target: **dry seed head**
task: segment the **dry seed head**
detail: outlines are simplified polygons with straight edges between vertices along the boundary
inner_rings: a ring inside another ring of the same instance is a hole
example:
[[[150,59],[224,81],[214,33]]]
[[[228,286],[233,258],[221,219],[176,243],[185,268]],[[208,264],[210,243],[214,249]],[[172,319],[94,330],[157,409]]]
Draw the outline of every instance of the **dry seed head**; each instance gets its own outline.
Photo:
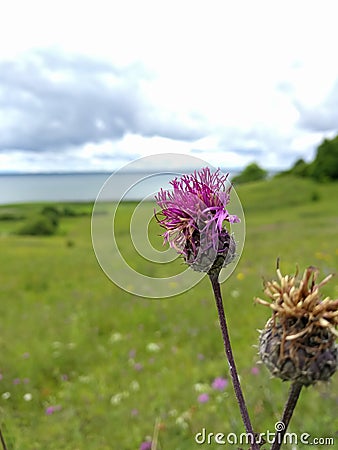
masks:
[[[332,275],[327,276],[322,282],[316,283],[319,271],[313,267],[309,267],[305,271],[301,280],[297,280],[297,274],[293,276],[283,276],[278,267],[277,271],[278,281],[266,281],[264,292],[270,298],[270,302],[256,297],[255,301],[272,309],[272,315],[260,335],[260,343],[259,352],[262,360],[273,374],[285,380],[296,380],[306,385],[313,384],[319,380],[328,380],[337,369],[338,361],[338,348],[335,343],[335,339],[338,335],[337,329],[338,321],[338,300],[333,300],[328,297],[321,299],[320,288],[331,279]]]
[[[330,280],[333,275],[331,274],[318,284],[315,283],[319,272],[315,267],[311,266],[305,270],[302,280],[298,281],[296,276],[282,275],[278,267],[277,272],[279,283],[275,281],[270,281],[266,282],[264,292],[272,301],[271,302],[258,298],[255,299],[256,302],[270,307],[273,311],[273,320],[282,324],[289,319],[306,319],[306,325],[303,333],[311,331],[312,327],[318,327],[329,328],[332,333],[338,337],[338,333],[337,329],[338,323],[338,299],[334,300],[327,297],[323,300],[321,299],[320,288]],[[286,340],[296,339],[296,335],[288,334]]]

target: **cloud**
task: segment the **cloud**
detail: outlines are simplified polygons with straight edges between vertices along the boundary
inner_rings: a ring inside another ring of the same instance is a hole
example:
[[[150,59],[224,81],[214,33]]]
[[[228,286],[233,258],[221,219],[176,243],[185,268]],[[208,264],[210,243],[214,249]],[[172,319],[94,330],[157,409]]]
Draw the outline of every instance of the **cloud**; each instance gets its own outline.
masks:
[[[331,91],[327,96],[324,101],[320,104],[308,106],[300,102],[296,104],[300,115],[299,122],[299,126],[307,130],[314,132],[327,132],[338,131],[338,110],[337,106],[338,102],[338,78],[333,86]]]
[[[14,150],[42,152],[80,146],[90,143],[97,143],[107,140],[118,141],[130,132],[144,136],[159,136],[188,141],[201,136],[201,132],[196,121],[187,117],[185,123],[169,111],[159,110],[143,95],[141,85],[150,76],[139,63],[126,67],[117,67],[112,64],[79,55],[69,55],[54,51],[41,51],[29,52],[17,60],[8,60],[0,62],[0,150]]]

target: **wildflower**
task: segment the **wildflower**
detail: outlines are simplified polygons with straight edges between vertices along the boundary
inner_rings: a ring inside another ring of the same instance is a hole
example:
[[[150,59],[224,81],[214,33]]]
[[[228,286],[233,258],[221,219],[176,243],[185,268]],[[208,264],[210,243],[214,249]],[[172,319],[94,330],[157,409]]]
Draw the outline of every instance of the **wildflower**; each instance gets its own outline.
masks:
[[[137,380],[133,380],[130,384],[130,387],[132,391],[138,391],[140,389],[140,385]]]
[[[16,385],[20,384],[20,379],[19,378],[15,378],[14,380],[13,378],[13,384]]]
[[[2,394],[2,398],[5,400],[9,399],[11,397],[11,393],[9,392],[5,392]]]
[[[129,355],[128,355],[130,359],[134,359],[136,355],[136,351],[135,349],[131,349],[129,352]]]
[[[54,412],[62,410],[61,405],[55,405],[53,406],[48,406],[45,410],[45,414],[48,415],[52,415]]]
[[[221,377],[216,377],[218,378],[215,378],[212,384],[212,388],[216,390],[220,390],[221,391],[225,389],[226,388],[228,384],[228,380]]]
[[[335,344],[335,339],[338,334],[336,328],[338,324],[338,300],[333,300],[328,297],[321,299],[320,288],[329,281],[332,275],[327,276],[324,280],[317,284],[318,269],[309,266],[305,271],[301,280],[297,281],[296,276],[282,276],[278,267],[277,272],[279,280],[265,283],[265,293],[273,301],[269,302],[259,298],[255,301],[269,307],[274,311],[260,335],[259,353],[262,360],[272,374],[284,380],[296,381],[300,384],[305,386],[313,384],[320,380],[326,381],[337,371],[338,357],[338,348]]]
[[[203,393],[199,395],[198,398],[198,402],[201,403],[205,403],[209,401],[209,395],[207,393]]]
[[[23,399],[28,402],[32,400],[32,394],[30,393],[26,393],[25,395],[24,393]]]
[[[251,368],[251,373],[254,375],[258,375],[259,373],[259,368],[255,366]]]
[[[124,391],[119,393],[118,393],[112,396],[110,400],[110,403],[114,405],[120,404],[122,400],[130,396],[128,391]]]
[[[204,383],[196,383],[195,385],[194,383],[194,388],[196,392],[205,392],[203,391],[208,390],[209,386],[208,384]]]
[[[231,297],[236,298],[238,298],[240,294],[239,290],[235,289],[230,292]]]
[[[121,333],[117,332],[113,333],[112,334],[110,337],[110,342],[113,343],[121,341],[123,337]]]
[[[179,418],[178,416],[175,422],[179,427],[183,429],[187,429],[189,426],[189,425],[186,420],[183,416],[179,416]]]
[[[151,450],[152,444],[152,442],[150,441],[145,441],[141,443],[139,450]]]
[[[143,369],[143,365],[141,363],[137,362],[134,364],[134,369],[137,371],[141,371]]]
[[[161,190],[155,198],[161,209],[161,218],[156,217],[161,226],[166,230],[163,235],[164,241],[182,255],[186,263],[190,265],[195,271],[209,272],[212,268],[220,270],[224,266],[228,264],[234,259],[236,245],[234,239],[223,225],[224,220],[230,223],[239,222],[239,218],[235,215],[230,215],[226,208],[230,200],[230,194],[231,186],[226,188],[227,175],[222,175],[219,169],[213,173],[206,167],[189,175],[183,175],[180,179],[176,178],[169,183],[173,186],[173,191]]]
[[[53,343],[52,341],[52,345],[51,343],[53,349],[59,349],[61,348],[63,344],[59,341],[54,341]]]
[[[150,352],[158,352],[160,350],[160,346],[156,343],[150,342],[152,343],[148,343],[146,349]]]

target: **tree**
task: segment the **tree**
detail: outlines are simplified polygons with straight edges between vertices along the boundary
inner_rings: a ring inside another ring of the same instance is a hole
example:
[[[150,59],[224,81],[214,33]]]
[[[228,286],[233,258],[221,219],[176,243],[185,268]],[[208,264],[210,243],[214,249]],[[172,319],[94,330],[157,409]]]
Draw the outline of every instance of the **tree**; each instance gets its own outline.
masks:
[[[303,177],[308,177],[310,173],[310,165],[307,163],[302,159],[298,159],[295,163],[291,170],[288,172],[291,173],[291,174]]]
[[[232,182],[236,184],[245,183],[255,181],[264,180],[267,176],[267,171],[258,166],[254,161],[253,163],[249,164],[242,172],[240,175],[233,177]]]
[[[318,146],[316,157],[311,166],[310,175],[314,178],[319,181],[334,180],[338,180],[338,136],[330,140],[326,138],[319,147]]]

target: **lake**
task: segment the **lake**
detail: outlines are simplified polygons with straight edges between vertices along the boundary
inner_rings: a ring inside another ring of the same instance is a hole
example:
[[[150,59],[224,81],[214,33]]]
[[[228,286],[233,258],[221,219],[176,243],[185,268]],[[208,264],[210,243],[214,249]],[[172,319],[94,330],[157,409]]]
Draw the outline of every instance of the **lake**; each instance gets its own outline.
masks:
[[[157,173],[135,172],[126,173],[118,172],[113,174],[109,173],[84,173],[50,174],[0,174],[0,204],[22,203],[46,201],[56,202],[60,201],[79,202],[95,201],[100,191],[100,200],[139,200],[147,198],[151,199],[162,187],[166,189],[170,188],[169,181],[182,173],[175,171],[161,171]]]

